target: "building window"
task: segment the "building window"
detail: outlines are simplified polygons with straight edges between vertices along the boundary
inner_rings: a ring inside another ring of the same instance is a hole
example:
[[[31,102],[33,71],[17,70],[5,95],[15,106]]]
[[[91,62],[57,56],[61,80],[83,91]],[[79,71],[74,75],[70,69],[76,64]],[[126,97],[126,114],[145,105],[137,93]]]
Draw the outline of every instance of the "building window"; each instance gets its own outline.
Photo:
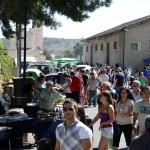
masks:
[[[97,43],[95,46],[95,51],[97,52],[98,51],[97,47]]]
[[[104,45],[102,44],[101,43],[101,47],[100,51],[103,51],[104,49]]]
[[[113,44],[113,49],[116,50],[117,50],[117,42],[115,40]]]
[[[88,46],[86,46],[86,52],[88,52]]]
[[[141,50],[141,42],[137,42],[139,43],[131,43],[131,50],[139,50],[137,51]]]

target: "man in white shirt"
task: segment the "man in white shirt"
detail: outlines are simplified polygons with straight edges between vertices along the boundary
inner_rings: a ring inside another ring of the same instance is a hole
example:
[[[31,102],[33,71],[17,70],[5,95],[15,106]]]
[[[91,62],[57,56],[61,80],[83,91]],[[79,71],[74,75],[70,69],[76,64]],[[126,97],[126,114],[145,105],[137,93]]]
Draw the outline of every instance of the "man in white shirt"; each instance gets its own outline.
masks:
[[[102,83],[100,79],[101,78],[95,77],[95,76],[94,72],[90,72],[90,77],[87,82],[87,87],[89,87],[89,98],[88,103],[89,101],[89,106],[91,106],[92,98],[94,98],[93,102],[94,106],[95,107],[96,107],[96,103],[97,93],[97,89],[101,84]]]
[[[140,86],[140,82],[138,80],[134,80],[132,84],[132,88],[131,92],[134,98],[134,102],[138,102],[137,101],[142,99],[141,94]]]
[[[142,99],[136,102],[134,106],[134,119],[133,123],[134,129],[135,134],[142,134],[144,131],[144,125],[145,117],[148,115],[150,115],[150,86],[144,86],[141,92],[142,94]]]

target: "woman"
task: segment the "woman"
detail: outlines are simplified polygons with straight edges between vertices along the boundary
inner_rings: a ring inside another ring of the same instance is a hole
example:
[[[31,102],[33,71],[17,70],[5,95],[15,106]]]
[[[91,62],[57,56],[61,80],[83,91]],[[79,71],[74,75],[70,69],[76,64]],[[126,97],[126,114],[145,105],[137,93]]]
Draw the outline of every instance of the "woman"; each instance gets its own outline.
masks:
[[[40,92],[45,88],[46,88],[45,76],[44,75],[40,75],[40,77],[39,77],[37,82],[36,83],[32,85],[32,88],[34,92],[35,97],[34,95],[34,97],[35,103],[38,99],[39,101],[40,96]]]
[[[69,76],[69,74],[65,73],[64,73],[64,78],[65,80],[63,86],[62,85],[63,92],[66,96],[66,98],[71,98],[71,92],[72,94],[70,87],[70,86],[72,82],[72,80]]]
[[[120,140],[122,132],[123,132],[125,137],[127,148],[128,146],[128,150],[131,142],[132,129],[133,119],[132,120],[133,116],[133,104],[134,106],[133,100],[134,100],[133,96],[130,91],[130,90],[123,87],[123,89],[122,87],[119,93],[119,97],[116,105],[116,114],[115,119],[119,127],[120,131],[120,133],[113,136],[113,150],[118,150]]]
[[[102,92],[99,97],[98,102],[97,102],[99,107],[98,112],[94,119],[93,120],[89,125],[90,128],[98,119],[101,119],[100,125],[101,133],[101,138],[99,143],[98,150],[108,150],[109,148],[108,149],[110,139],[112,139],[113,135],[113,124],[112,124],[114,120],[114,109],[112,103],[112,99],[111,94],[110,92],[106,90],[107,91],[102,91]]]

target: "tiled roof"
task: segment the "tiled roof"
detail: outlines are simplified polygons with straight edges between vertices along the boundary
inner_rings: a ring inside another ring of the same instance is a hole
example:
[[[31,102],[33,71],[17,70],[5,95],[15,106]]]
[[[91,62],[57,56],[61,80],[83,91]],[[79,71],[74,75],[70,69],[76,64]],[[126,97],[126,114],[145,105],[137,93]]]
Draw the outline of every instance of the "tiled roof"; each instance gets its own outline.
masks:
[[[112,28],[104,31],[92,36],[82,40],[83,41],[90,40],[96,38],[105,36],[116,32],[120,32],[124,30],[124,29],[128,29],[136,26],[140,24],[142,24],[146,22],[150,21],[150,15],[137,19],[127,22]]]

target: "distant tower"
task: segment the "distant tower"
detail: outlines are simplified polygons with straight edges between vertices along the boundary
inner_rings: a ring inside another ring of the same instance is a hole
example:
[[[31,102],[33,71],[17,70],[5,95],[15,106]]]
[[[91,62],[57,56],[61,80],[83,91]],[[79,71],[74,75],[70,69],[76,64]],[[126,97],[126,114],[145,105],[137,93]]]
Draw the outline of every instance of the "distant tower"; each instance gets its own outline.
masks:
[[[33,28],[29,28],[29,30],[27,32],[27,38],[26,40],[27,44],[26,48],[27,46],[26,56],[29,57],[36,57],[38,59],[43,59],[47,58],[43,55],[43,26],[39,27],[40,28],[36,27],[33,26]],[[10,41],[10,51],[9,49],[8,54],[15,58],[17,58],[16,42],[16,36],[13,37],[15,38],[11,38]],[[24,42],[23,36],[24,38],[24,34],[22,31],[22,48],[23,50]],[[22,55],[23,57],[23,52]]]

